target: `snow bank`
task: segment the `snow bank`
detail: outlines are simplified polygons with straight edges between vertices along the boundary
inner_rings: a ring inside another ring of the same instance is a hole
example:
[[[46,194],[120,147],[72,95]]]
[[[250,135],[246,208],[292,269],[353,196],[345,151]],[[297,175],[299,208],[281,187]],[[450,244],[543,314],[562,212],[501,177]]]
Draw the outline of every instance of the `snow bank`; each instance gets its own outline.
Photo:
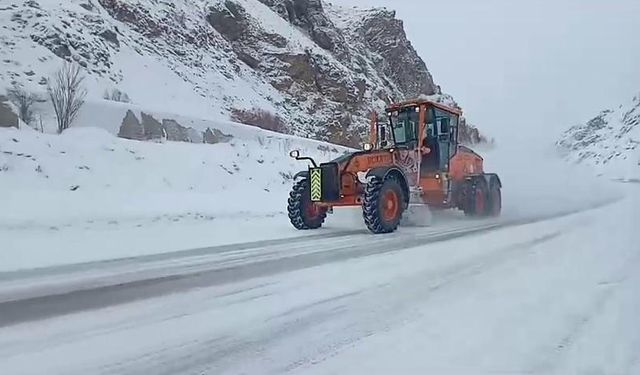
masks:
[[[169,142],[163,144],[119,139],[100,129],[92,128],[70,129],[59,136],[12,129],[0,131],[0,157],[2,201],[3,212],[0,216],[0,227],[55,226],[91,221],[123,221],[169,215],[235,216],[244,211],[262,215],[282,212],[293,174],[306,167],[303,163],[290,159],[288,153],[292,148],[300,149],[302,153],[324,160],[339,156],[345,150],[315,142],[238,126],[236,134],[245,133],[243,137],[235,137],[230,142],[212,145]]]
[[[3,240],[0,252],[0,270],[16,269],[130,256],[228,243],[304,235],[289,226],[286,221],[286,204],[294,173],[307,168],[305,163],[291,159],[288,155],[293,148],[320,160],[331,160],[348,150],[342,147],[266,131],[253,127],[221,121],[211,121],[167,114],[171,118],[197,129],[214,128],[234,137],[228,143],[200,144],[173,142],[158,143],[133,141],[117,138],[105,129],[113,131],[112,124],[119,124],[127,109],[133,109],[137,114],[142,109],[116,103],[101,106],[96,102],[89,102],[78,123],[101,127],[74,127],[59,135],[37,133],[30,129],[0,129],[0,236]],[[160,119],[163,115],[153,112]]]

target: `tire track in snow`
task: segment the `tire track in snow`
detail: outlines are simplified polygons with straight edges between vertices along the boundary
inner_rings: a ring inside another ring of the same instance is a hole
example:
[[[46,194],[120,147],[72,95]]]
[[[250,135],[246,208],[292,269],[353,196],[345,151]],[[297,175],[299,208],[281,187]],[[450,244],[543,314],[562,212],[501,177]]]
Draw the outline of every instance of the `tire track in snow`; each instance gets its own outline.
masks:
[[[102,285],[66,292],[58,292],[32,297],[13,299],[5,297],[5,301],[0,303],[0,327],[49,318],[81,311],[96,309],[189,290],[195,288],[219,285],[303,269],[345,260],[404,250],[431,243],[446,241],[499,229],[548,220],[603,206],[613,202],[608,202],[595,207],[539,217],[510,221],[496,221],[460,229],[423,234],[399,232],[384,236],[375,236],[358,231],[313,235],[292,240],[286,239],[221,246],[213,248],[199,249],[170,254],[160,254],[122,260],[95,263],[98,268],[123,262],[141,265],[146,261],[170,259],[212,254],[227,254],[249,250],[260,250],[256,254],[241,258],[250,262],[224,266],[224,262],[214,261],[202,265],[177,267],[172,274],[148,277],[124,282],[112,279],[110,285]],[[272,249],[282,252],[282,256],[267,260],[249,261]],[[79,265],[57,267],[49,272],[59,273],[79,267]],[[294,255],[287,254],[302,247],[321,249]],[[334,240],[342,240],[339,246],[332,244]],[[4,274],[5,279],[12,276]]]
[[[595,325],[615,298],[620,294],[621,290],[630,279],[634,277],[640,263],[640,256],[637,255],[630,258],[620,269],[613,271],[611,277],[604,281],[599,282],[595,287],[602,289],[595,293],[588,307],[584,313],[574,319],[573,323],[568,326],[568,329],[564,336],[559,339],[550,355],[531,369],[531,373],[552,373],[562,367],[565,361],[565,355],[575,344],[579,339],[587,335],[591,327]],[[640,353],[636,356],[631,358],[625,367],[630,371],[634,368],[635,362],[640,361]],[[636,347],[640,350],[640,336],[638,336]],[[635,372],[623,372],[626,374],[635,374]],[[593,373],[597,373],[601,371],[593,369]]]
[[[209,247],[152,254],[123,258],[87,262],[13,271],[0,272],[0,282],[46,276],[64,275],[75,272],[89,271],[93,272],[118,266],[138,266],[153,262],[168,260],[176,261],[180,259],[237,252],[261,248],[269,248],[279,246],[292,246],[307,243],[314,240],[335,239],[360,235],[370,239],[371,233],[365,229],[343,230],[333,230],[325,232],[324,228],[317,233],[295,237],[230,244]],[[479,223],[488,222],[504,227],[524,225],[553,219],[600,208],[617,202],[621,199],[614,199],[578,209],[572,209],[544,215],[508,220],[484,220]],[[453,227],[458,230],[473,229],[479,225],[472,225],[478,221],[473,220],[463,220],[467,225]],[[453,228],[442,228],[444,232]],[[425,230],[431,228],[426,226]]]
[[[55,266],[49,267],[4,272],[0,272],[0,281],[32,277],[30,276],[63,275],[72,272],[87,270],[95,271],[115,266],[136,265],[155,261],[170,260],[209,255],[212,253],[224,253],[278,245],[293,244],[307,242],[311,240],[337,238],[359,234],[369,233],[364,230],[354,230],[340,231],[314,234],[298,237],[249,242],[194,249],[131,257]]]
[[[330,245],[324,250],[234,266],[218,268],[208,264],[206,269],[138,280],[72,291],[67,293],[53,294],[0,302],[0,327],[58,316],[80,311],[96,309],[188,290],[201,287],[214,286],[292,271],[355,258],[397,251],[431,243],[439,242],[476,234],[503,227],[503,224],[491,224],[483,227],[439,233],[428,236],[417,236],[406,238],[398,234],[391,235],[374,242],[372,236],[366,235],[370,241],[355,241],[338,247]],[[290,250],[296,250],[294,245]]]
[[[532,239],[501,247],[493,251],[462,260],[442,269],[421,272],[408,278],[403,278],[392,284],[385,284],[312,302],[283,312],[264,320],[274,325],[252,332],[238,332],[234,338],[226,341],[215,341],[215,346],[208,342],[191,342],[186,349],[183,345],[146,354],[144,360],[134,356],[109,369],[106,373],[111,371],[121,374],[153,373],[159,375],[171,375],[179,373],[194,374],[217,374],[236,371],[230,369],[242,362],[241,358],[251,358],[257,353],[264,353],[272,346],[286,341],[293,336],[299,335],[314,336],[310,331],[322,331],[322,326],[330,322],[334,325],[338,322],[339,327],[333,330],[335,334],[330,341],[314,348],[313,353],[304,356],[272,372],[277,374],[293,372],[324,361],[336,355],[343,350],[379,332],[388,330],[411,321],[414,310],[410,307],[418,301],[426,301],[432,293],[439,292],[456,283],[486,272],[516,257],[526,256],[530,248],[549,242],[566,233],[561,229]],[[349,320],[349,315],[367,319]],[[396,315],[399,319],[388,321],[387,317]],[[160,362],[172,364],[167,366],[156,366]],[[397,311],[407,311],[398,317]],[[171,359],[167,360],[166,353],[171,353]],[[381,297],[386,301],[380,306]]]
[[[320,350],[320,355],[298,360],[282,369],[283,372],[292,372],[311,365],[315,365],[337,355],[341,351],[372,335],[377,331],[388,331],[416,320],[419,313],[412,308],[416,301],[425,302],[435,293],[441,292],[458,283],[491,271],[507,262],[531,254],[528,250],[553,240],[567,233],[570,228],[566,230],[559,230],[528,240],[501,247],[491,252],[477,255],[434,272],[430,271],[421,272],[392,285],[383,285],[371,289],[367,295],[369,303],[363,300],[350,302],[352,306],[375,306],[380,299],[379,295],[392,296],[386,298],[383,311],[376,312],[378,316],[387,316],[394,311],[405,311],[401,319],[388,322],[381,328],[378,321],[374,319],[375,323],[367,322],[360,328],[360,335],[347,337]],[[411,291],[407,296],[407,290]],[[419,289],[414,287],[420,285]]]

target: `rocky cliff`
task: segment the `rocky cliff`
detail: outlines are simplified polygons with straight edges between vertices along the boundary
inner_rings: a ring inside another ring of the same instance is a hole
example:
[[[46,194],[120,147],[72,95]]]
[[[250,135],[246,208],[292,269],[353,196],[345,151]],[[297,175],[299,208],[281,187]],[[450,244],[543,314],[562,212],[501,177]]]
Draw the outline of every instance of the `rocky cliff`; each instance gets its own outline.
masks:
[[[45,86],[47,76],[62,60],[75,61],[85,69],[98,96],[106,87],[121,90],[136,104],[203,116],[226,116],[239,111],[266,110],[280,117],[290,133],[351,145],[357,144],[367,129],[370,110],[382,108],[388,100],[399,100],[423,94],[441,97],[424,61],[419,57],[405,33],[402,21],[396,18],[395,12],[385,9],[342,8],[317,0],[68,0],[62,3],[54,0],[6,0],[0,7],[1,30],[0,35],[0,83],[7,85],[14,81],[41,88]]]
[[[630,102],[622,105],[615,109],[604,110],[595,117],[584,124],[574,126],[567,130],[557,144],[568,159],[573,162],[586,164],[595,167],[598,172],[608,177],[640,181],[640,95],[634,97]]]

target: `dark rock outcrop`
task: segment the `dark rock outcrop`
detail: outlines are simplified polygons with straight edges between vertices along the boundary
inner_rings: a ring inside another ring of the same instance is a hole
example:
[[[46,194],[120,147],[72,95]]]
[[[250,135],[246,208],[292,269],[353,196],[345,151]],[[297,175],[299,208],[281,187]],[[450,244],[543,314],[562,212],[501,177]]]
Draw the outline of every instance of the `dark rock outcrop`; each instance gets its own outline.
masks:
[[[234,109],[264,108],[281,117],[292,134],[323,139],[354,146],[366,135],[371,111],[383,109],[388,100],[398,101],[424,94],[434,95],[438,90],[426,66],[409,41],[395,12],[384,9],[342,8],[321,0],[223,0],[177,3],[166,1],[138,0],[84,0],[77,2],[61,2],[59,7],[37,6],[37,1],[15,3],[12,7],[11,25],[6,29],[13,39],[32,42],[48,49],[52,54],[39,59],[42,63],[53,57],[76,62],[86,68],[88,74],[119,84],[124,80],[135,80],[114,56],[124,47],[136,52],[131,58],[150,59],[170,70],[192,88],[195,94],[208,100],[214,110],[230,116]],[[181,140],[198,138],[174,123],[168,123],[173,139]],[[10,82],[21,73],[0,71],[0,79]],[[1,46],[9,55],[14,47],[11,41]],[[153,130],[144,137],[157,138],[157,124],[152,125]],[[170,100],[169,88],[166,93],[158,93],[159,100]],[[225,90],[226,81],[234,90]],[[35,67],[35,74],[44,74]]]
[[[292,24],[305,30],[312,40],[319,46],[324,49],[335,53],[343,57],[347,56],[346,42],[340,31],[326,13],[321,0],[258,0],[268,6],[286,20]]]
[[[217,129],[207,128],[203,135],[203,143],[211,144],[224,143],[228,142],[234,137],[224,133]]]
[[[213,28],[226,38],[229,42],[240,40],[245,34],[248,27],[246,14],[243,8],[238,4],[232,1],[227,0],[221,8],[211,7],[207,16],[207,20]]]
[[[118,137],[127,139],[136,140],[145,140],[145,130],[142,124],[135,115],[133,111],[128,110],[122,122],[118,133]]]
[[[407,39],[402,22],[395,18],[395,13],[381,9],[361,11],[345,15],[347,21],[339,19],[334,22],[320,0],[259,0],[292,26],[306,33],[308,37],[326,52],[311,48],[300,51],[285,47],[287,42],[273,43],[274,37],[239,3],[232,0],[227,0],[223,3],[209,7],[207,19],[211,26],[227,40],[238,59],[267,78],[273,87],[282,92],[287,98],[281,105],[284,113],[297,113],[291,133],[309,135],[350,145],[357,145],[368,128],[368,120],[371,110],[383,108],[388,97],[398,100],[423,94],[430,95],[436,93],[436,87],[426,66]]]
[[[365,41],[368,49],[382,57],[381,66],[382,71],[398,88],[405,97],[413,97],[422,94],[430,95],[436,93],[436,86],[424,62],[417,53],[407,38],[402,21],[395,18],[395,11],[379,11],[366,18],[357,32],[361,34]]]
[[[18,127],[19,121],[18,115],[14,112],[8,102],[8,98],[4,96],[0,95],[0,127]]]
[[[167,135],[167,140],[172,141],[187,142],[191,142],[189,135],[188,129],[180,124],[176,121],[172,119],[162,119],[162,126],[165,130]]]
[[[197,143],[210,143],[205,140],[216,140],[213,143],[227,142],[231,137],[222,133],[216,129],[209,135],[190,127],[183,126],[173,119],[164,119],[160,122],[151,115],[141,111],[141,120],[138,119],[132,110],[128,110],[121,124],[118,135],[119,137],[133,140],[146,141],[161,141],[166,140],[171,141]],[[208,128],[207,131],[212,132]]]
[[[472,125],[467,122],[465,118],[462,118],[459,125],[459,133],[458,138],[459,142],[466,145],[484,144],[491,143],[485,136],[480,133],[479,129]]]
[[[162,124],[157,120],[150,115],[149,115],[141,111],[141,120],[142,126],[144,130],[144,140],[158,140],[162,139],[165,135],[164,128]]]
[[[117,34],[114,31],[110,30],[105,30],[97,34],[105,40],[113,44],[117,47],[120,47],[120,45]]]

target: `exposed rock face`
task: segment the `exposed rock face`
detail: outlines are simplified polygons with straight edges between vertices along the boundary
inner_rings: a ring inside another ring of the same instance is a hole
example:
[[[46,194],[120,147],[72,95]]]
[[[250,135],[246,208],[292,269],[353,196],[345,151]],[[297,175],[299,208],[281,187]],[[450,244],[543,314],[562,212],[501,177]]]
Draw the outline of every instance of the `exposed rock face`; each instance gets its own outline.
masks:
[[[230,115],[235,110],[266,109],[281,117],[288,126],[287,132],[352,145],[358,144],[367,131],[371,110],[382,110],[388,100],[402,100],[423,94],[432,95],[438,91],[426,66],[408,40],[401,21],[397,19],[395,12],[384,9],[341,8],[320,0],[197,0],[176,2],[148,0],[104,0],[52,3],[12,0],[13,5],[0,9],[0,21],[9,25],[7,43],[0,46],[0,80],[32,80],[15,67],[11,55],[21,48],[30,49],[36,43],[51,52],[33,62],[34,72],[41,75],[51,70],[51,61],[61,59],[75,61],[86,68],[87,73],[110,84],[140,79],[126,70],[133,60],[141,67],[152,61],[162,65],[157,71],[170,72],[192,88],[189,93],[211,106],[210,111]],[[174,124],[169,124],[177,139],[192,138]],[[166,93],[157,93],[160,100],[171,101],[172,94],[168,88]],[[123,53],[130,59],[126,65],[113,57]],[[131,99],[149,96],[130,91]]]
[[[317,45],[326,50],[336,53],[342,57],[346,57],[347,50],[346,46],[346,42],[341,32],[335,25],[328,15],[323,7],[322,1],[318,0],[261,0],[259,1],[268,6],[275,11],[278,15],[292,24],[305,30]]]
[[[117,47],[120,47],[120,44],[117,35],[114,31],[107,29],[98,34],[101,37],[105,40],[113,44]]]
[[[203,143],[204,132],[189,127],[187,130],[188,134],[189,142],[194,143]]]
[[[162,126],[165,130],[167,135],[167,140],[174,141],[186,142],[190,142],[189,133],[187,128],[181,125],[177,121],[170,119],[162,119]]]
[[[134,113],[130,110],[128,110],[123,120],[119,130],[118,137],[135,140],[145,140],[145,130],[143,126]]]
[[[459,125],[459,130],[458,141],[463,144],[469,145],[480,144],[486,144],[490,141],[484,136],[480,132],[476,127],[468,123],[465,118],[462,118]]]
[[[207,20],[212,27],[226,38],[230,42],[238,41],[244,36],[246,37],[246,31],[248,28],[248,18],[242,7],[231,1],[226,1],[223,7],[219,8],[211,7],[207,16]]]
[[[159,140],[163,138],[165,134],[163,125],[157,120],[151,116],[141,111],[141,118],[142,126],[144,130],[144,139],[149,140]]]
[[[402,95],[409,97],[417,96],[421,94],[436,94],[436,87],[424,61],[418,55],[407,38],[404,29],[403,22],[395,18],[395,11],[379,11],[364,19],[361,27],[357,31],[364,39],[368,49],[382,56],[381,67],[382,72],[395,84]]]
[[[259,0],[287,22],[303,31],[321,49],[310,47],[296,50],[289,45],[293,42],[277,36],[259,26],[260,22],[237,2],[226,0],[209,8],[208,20],[214,29],[223,35],[239,59],[268,78],[272,86],[286,94],[290,99],[284,101],[285,113],[302,113],[295,120],[295,129],[305,129],[307,133],[325,139],[353,145],[359,142],[368,129],[368,120],[371,110],[383,108],[386,100],[390,98],[398,100],[423,94],[430,95],[436,93],[436,87],[428,70],[406,37],[401,21],[395,19],[395,13],[383,9],[346,11],[340,8],[326,9],[320,0]]]
[[[232,137],[224,134],[215,128],[214,130],[208,129],[204,133],[190,127],[185,127],[180,124],[174,119],[162,119],[162,123],[150,115],[141,111],[141,119],[140,121],[132,110],[128,110],[121,124],[118,135],[119,137],[133,140],[148,141],[158,141],[163,140],[196,143],[217,143],[229,141]]]
[[[203,143],[212,144],[229,142],[233,137],[233,136],[226,134],[222,133],[220,130],[216,129],[207,128],[203,135]]]
[[[11,107],[8,103],[8,98],[4,96],[0,95],[0,127],[18,127],[19,120],[18,119],[18,115],[14,113]]]

